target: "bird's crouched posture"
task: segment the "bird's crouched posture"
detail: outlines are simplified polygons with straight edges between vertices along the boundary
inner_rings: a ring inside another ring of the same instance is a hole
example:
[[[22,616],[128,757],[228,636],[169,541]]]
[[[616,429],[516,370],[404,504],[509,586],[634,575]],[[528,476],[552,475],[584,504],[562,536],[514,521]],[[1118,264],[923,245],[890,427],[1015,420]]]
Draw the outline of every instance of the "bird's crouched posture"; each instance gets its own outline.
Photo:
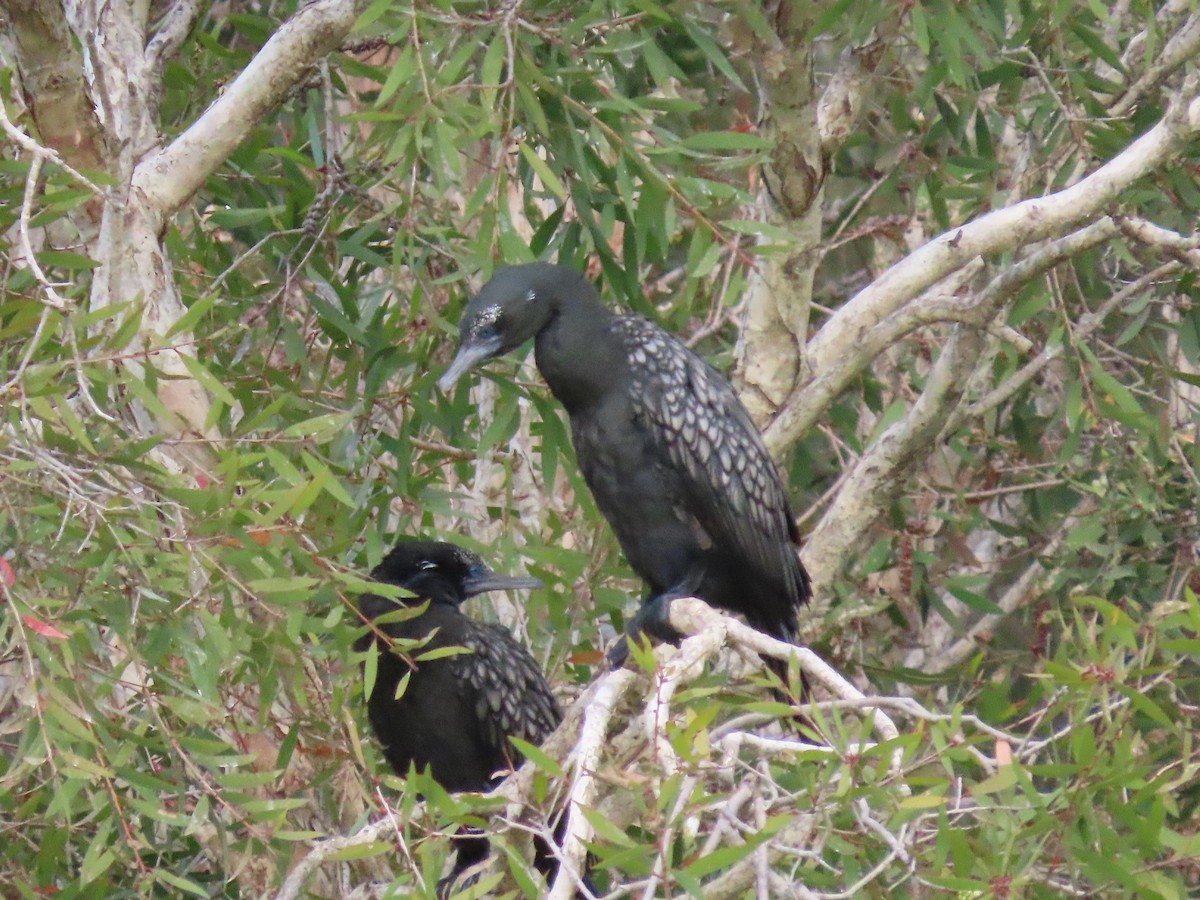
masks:
[[[612,314],[579,271],[540,263],[501,269],[469,303],[460,320],[460,350],[438,385],[445,391],[467,370],[535,338],[536,362],[552,393],[566,407],[579,466],[599,509],[613,529],[631,566],[648,586],[648,597],[629,628],[677,639],[667,624],[666,602],[673,596],[691,595],[744,616],[752,626],[787,641],[795,640],[798,608],[811,597],[809,578],[798,556],[799,536],[783,483],[752,420],[726,379],[677,339],[646,319]],[[617,645],[614,662],[624,658],[625,641]]]
[[[374,580],[404,588],[415,596],[392,600],[369,594],[360,598],[359,611],[372,626],[355,644],[356,651],[368,651],[373,643],[378,647],[377,675],[367,700],[369,720],[389,764],[398,775],[407,776],[411,766],[426,770],[446,791],[488,791],[523,760],[508,738],[515,737],[539,745],[561,721],[561,710],[534,658],[502,626],[473,621],[459,607],[467,598],[489,590],[540,588],[538,579],[502,576],[491,571],[476,554],[450,543],[414,540],[399,543],[372,572]],[[463,870],[487,857],[487,840],[466,837],[456,839],[457,854],[453,873],[438,887],[443,894]],[[426,640],[415,656],[440,648],[460,647],[470,651],[416,663],[389,649],[394,639]],[[419,607],[427,602],[429,607],[415,617],[376,623],[376,619],[398,609]],[[553,852],[542,843],[535,862],[545,874],[555,869]],[[405,674],[410,678],[401,696],[395,696]]]

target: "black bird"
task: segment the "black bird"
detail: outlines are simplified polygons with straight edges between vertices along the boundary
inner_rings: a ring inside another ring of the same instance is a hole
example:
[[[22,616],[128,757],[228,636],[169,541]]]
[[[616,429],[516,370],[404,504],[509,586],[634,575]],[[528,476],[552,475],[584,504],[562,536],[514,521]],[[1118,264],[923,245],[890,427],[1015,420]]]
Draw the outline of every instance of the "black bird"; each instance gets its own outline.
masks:
[[[812,596],[809,578],[798,556],[799,535],[782,481],[753,422],[726,379],[673,336],[643,318],[612,314],[580,272],[539,262],[499,270],[468,305],[460,321],[460,349],[438,384],[446,392],[466,370],[534,339],[537,367],[568,413],[579,466],[601,512],[613,528],[631,566],[647,584],[650,592],[630,628],[677,639],[665,621],[670,597],[695,595],[718,607],[743,614],[753,627],[790,642],[796,637],[798,608]],[[621,640],[610,659],[619,663],[627,648]]]
[[[375,642],[379,647],[376,679],[367,701],[369,719],[389,764],[398,775],[407,776],[411,764],[425,770],[447,791],[488,791],[523,759],[508,739],[514,737],[539,745],[562,720],[561,710],[534,658],[502,626],[476,622],[461,611],[460,605],[469,597],[491,590],[540,588],[538,579],[504,576],[491,571],[476,554],[448,542],[413,540],[399,543],[370,574],[375,580],[407,589],[416,596],[393,600],[370,594],[360,597],[359,611],[372,628],[355,643],[356,651],[366,651]],[[443,890],[465,869],[487,856],[487,841],[477,837],[456,838],[457,855],[453,873],[443,882]],[[428,641],[410,655],[415,656],[442,647],[461,647],[471,652],[421,662],[411,661],[389,649],[396,638]],[[398,609],[418,607],[428,601],[428,609],[402,621],[375,623],[376,618]],[[554,870],[550,848],[539,846],[537,864],[544,873]],[[395,696],[404,675],[410,676],[403,694]]]

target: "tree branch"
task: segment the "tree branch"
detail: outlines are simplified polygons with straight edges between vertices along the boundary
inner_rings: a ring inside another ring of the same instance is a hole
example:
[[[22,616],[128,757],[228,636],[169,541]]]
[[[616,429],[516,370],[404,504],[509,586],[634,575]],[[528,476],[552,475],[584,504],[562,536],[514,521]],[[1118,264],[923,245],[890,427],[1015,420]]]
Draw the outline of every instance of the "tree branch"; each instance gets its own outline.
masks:
[[[264,115],[280,103],[313,64],[340,45],[365,4],[365,0],[315,0],[285,22],[221,96],[192,125],[165,148],[140,163],[132,182],[163,215],[170,215],[183,205],[257,126]]]
[[[1200,52],[1200,11],[1194,11],[1169,39],[1156,59],[1119,97],[1108,110],[1109,114],[1116,117],[1125,116],[1132,112],[1144,97]]]
[[[396,827],[391,818],[382,818],[366,825],[350,835],[330,837],[315,841],[306,855],[291,869],[279,891],[275,896],[275,900],[294,900],[299,897],[304,883],[314,870],[331,856],[348,849],[367,845],[384,839],[385,835]]]
[[[1200,236],[1195,234],[1187,237],[1141,218],[1129,216],[1117,216],[1115,220],[1117,225],[1122,233],[1141,244],[1150,247],[1200,273]]]
[[[200,0],[176,0],[162,21],[156,34],[151,38],[146,47],[145,54],[148,83],[156,86],[160,84],[166,63],[178,50],[187,36],[200,13],[201,5]],[[153,107],[158,108],[157,95]]]
[[[858,461],[839,494],[805,542],[804,557],[814,582],[818,584],[829,583],[840,569],[852,549],[874,521],[900,493],[906,477],[921,459],[920,452],[938,437],[961,398],[978,352],[979,336],[961,325],[955,330],[930,373],[921,396],[902,420],[890,426]]]
[[[973,259],[1056,235],[1101,212],[1114,198],[1135,181],[1173,159],[1179,147],[1200,132],[1200,100],[1196,99],[1196,79],[1190,79],[1182,98],[1162,120],[1120,154],[1077,184],[1046,197],[1030,199],[992,213],[936,238],[896,264],[837,311],[809,343],[808,352],[813,372],[818,373],[836,364],[837,359],[866,338],[872,328],[930,286]],[[777,456],[811,427],[820,411],[804,401],[811,379],[798,386],[764,434],[768,448]],[[833,385],[835,395],[849,383],[848,378],[843,385]]]
[[[579,740],[573,755],[575,759],[575,776],[569,790],[567,808],[568,823],[562,844],[560,867],[548,896],[549,900],[571,900],[580,882],[586,859],[586,843],[593,834],[592,826],[578,811],[592,808],[597,788],[596,776],[611,717],[621,696],[636,681],[636,674],[629,670],[619,670],[605,675],[586,709]]]

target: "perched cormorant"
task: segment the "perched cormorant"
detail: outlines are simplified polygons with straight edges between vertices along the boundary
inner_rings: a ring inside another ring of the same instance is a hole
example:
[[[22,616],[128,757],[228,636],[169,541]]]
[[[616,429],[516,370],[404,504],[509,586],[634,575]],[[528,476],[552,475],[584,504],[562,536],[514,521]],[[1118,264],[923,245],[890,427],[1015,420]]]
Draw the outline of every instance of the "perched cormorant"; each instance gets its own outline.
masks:
[[[743,614],[752,626],[789,642],[796,637],[798,607],[811,597],[809,578],[798,556],[799,535],[782,481],[753,422],[726,379],[673,336],[643,318],[612,314],[580,272],[539,262],[499,270],[468,305],[460,321],[460,345],[457,356],[437,384],[447,392],[463,373],[534,338],[537,367],[568,414],[579,466],[601,512],[611,525],[632,568],[646,581],[650,593],[630,627],[668,636],[665,602],[674,596],[695,595],[718,607]],[[625,641],[615,648],[614,662],[624,657]]]
[[[541,587],[538,579],[503,576],[491,571],[476,554],[448,542],[412,540],[399,543],[371,573],[375,580],[407,589],[416,596],[393,600],[370,594],[360,597],[359,612],[373,627],[354,644],[357,651],[366,651],[374,641],[379,645],[377,676],[367,701],[369,719],[389,764],[399,776],[407,775],[411,764],[428,771],[446,791],[488,791],[523,759],[508,739],[514,737],[539,745],[561,721],[561,711],[536,661],[503,626],[476,622],[462,613],[460,606],[467,598],[487,591]],[[456,838],[457,856],[454,870],[443,885],[447,887],[460,872],[487,856],[487,841],[477,837]],[[390,639],[429,640],[411,654],[412,658],[442,647],[461,647],[471,651],[421,662],[390,652]],[[403,621],[376,623],[378,617],[405,607],[418,607],[428,601],[428,609]],[[539,845],[537,864],[544,873],[555,869],[550,849]],[[397,699],[396,692],[405,673],[410,676],[404,692]]]

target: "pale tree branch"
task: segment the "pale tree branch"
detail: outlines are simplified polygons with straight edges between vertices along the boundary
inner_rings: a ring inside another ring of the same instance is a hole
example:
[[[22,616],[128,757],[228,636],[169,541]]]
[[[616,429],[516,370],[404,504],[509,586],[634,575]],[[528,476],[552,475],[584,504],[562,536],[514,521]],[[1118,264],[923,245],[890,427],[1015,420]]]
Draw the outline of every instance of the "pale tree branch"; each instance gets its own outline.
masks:
[[[1132,112],[1143,98],[1200,52],[1200,11],[1192,11],[1186,20],[1171,36],[1151,65],[1130,85],[1110,107],[1108,111],[1111,116],[1125,116]]]
[[[1171,34],[1178,30],[1181,22],[1193,11],[1194,5],[1193,0],[1168,0],[1153,14],[1153,24],[1148,26],[1133,36],[1122,53],[1121,60],[1122,65],[1132,72],[1138,72],[1146,63],[1146,53],[1145,48],[1148,40],[1161,45],[1162,35]]]
[[[1200,271],[1200,235],[1185,236],[1138,217],[1128,216],[1117,216],[1115,220],[1122,233],[1134,240],[1184,264],[1195,271]]]
[[[1173,159],[1180,146],[1200,131],[1200,100],[1195,99],[1196,79],[1189,79],[1188,88],[1167,116],[1121,153],[1075,185],[1045,197],[1026,200],[988,214],[975,221],[937,237],[896,264],[838,310],[809,342],[808,355],[814,374],[836,364],[836,360],[866,338],[872,328],[929,287],[976,258],[1058,235],[1100,212],[1129,185]],[[821,412],[804,403],[809,383],[800,384],[763,435],[771,452],[777,455],[810,429]],[[833,385],[835,394],[849,384],[850,375],[843,385]]]
[[[852,711],[862,717],[880,742],[895,740],[901,734],[888,710],[919,721],[949,723],[993,736],[997,741],[1019,746],[1021,740],[970,715],[931,712],[911,698],[867,696],[811,650],[773,638],[691,597],[672,600],[668,613],[670,624],[686,636],[679,647],[662,646],[655,648],[656,675],[648,683],[639,671],[624,669],[603,673],[566,709],[563,722],[541,749],[571,773],[566,786],[564,841],[559,853],[560,870],[547,896],[559,900],[587,893],[580,879],[593,829],[579,810],[594,810],[620,828],[632,822],[632,808],[607,807],[611,786],[597,775],[616,760],[629,767],[633,755],[654,754],[646,727],[661,731],[668,725],[662,685],[678,685],[697,678],[717,648],[727,646],[795,664],[812,685],[834,698],[802,704],[802,712]],[[789,738],[774,738],[732,729],[711,731],[716,760],[684,773],[685,781],[670,819],[691,815],[685,806],[700,778],[717,778],[732,785],[732,795],[704,811],[715,819],[703,851],[710,854],[723,844],[740,845],[762,817],[786,801],[764,764],[772,760],[785,761],[801,752],[835,758],[865,752],[875,744],[851,742],[837,750]],[[766,878],[771,896],[821,897],[800,885],[787,885],[770,867],[785,857],[816,858],[829,803],[840,803],[835,794],[811,812],[799,816],[746,859],[704,885],[706,898],[735,897]],[[307,855],[294,866],[275,900],[294,900],[315,868],[343,850],[401,836],[402,832],[390,818],[384,818],[349,835],[313,842]],[[511,804],[498,828],[530,829],[518,821],[537,768],[528,762],[488,795]],[[855,812],[861,832],[883,842],[896,860],[907,861],[913,833],[905,826],[891,833],[868,806],[861,803]],[[891,791],[906,797],[904,751],[897,747],[890,756]],[[649,895],[663,883],[665,868],[639,885],[627,885],[614,896]],[[625,717],[626,698],[643,691],[644,714]],[[973,758],[992,773],[998,764],[971,747]],[[672,771],[650,761],[659,778],[670,777]],[[744,729],[749,717],[740,717],[727,724]],[[652,719],[648,711],[657,706],[661,715]]]
[[[332,856],[348,849],[365,846],[386,839],[391,831],[395,831],[395,824],[388,818],[382,818],[364,826],[352,834],[329,837],[313,843],[307,854],[291,869],[279,891],[275,896],[275,900],[294,900],[299,897],[305,881],[318,867]]]
[[[887,43],[894,35],[902,16],[889,16],[874,31],[871,37],[862,44],[845,48],[840,55],[835,72],[817,102],[817,125],[822,151],[828,157],[841,146],[858,125]]]
[[[26,179],[21,208],[18,218],[18,235],[20,247],[26,263],[44,293],[46,303],[59,311],[66,311],[68,307],[67,301],[61,296],[45,274],[37,260],[31,241],[29,224],[36,193],[40,178],[43,156],[35,155],[30,164]]]
[[[611,718],[620,698],[636,681],[636,674],[628,670],[619,670],[604,677],[584,713],[579,739],[573,754],[575,774],[569,790],[567,810],[568,822],[562,845],[559,870],[548,895],[549,900],[572,900],[580,883],[586,859],[586,843],[593,834],[592,826],[579,811],[592,808],[597,790],[596,774],[599,769],[602,752]]]
[[[103,195],[103,189],[64,160],[62,156],[52,148],[41,145],[10,121],[3,99],[0,97],[0,125],[9,138],[37,159],[51,162],[65,171],[73,178],[98,195]]]
[[[144,193],[146,200],[166,216],[182,206],[258,125],[264,115],[280,103],[314,64],[341,44],[365,4],[365,0],[318,0],[302,8],[278,29],[248,65],[201,117],[165,148],[140,163],[133,177],[134,187]]]
[[[1003,316],[1008,304],[1024,285],[1062,263],[1117,236],[1121,232],[1114,217],[1105,217],[1078,231],[1048,243],[1021,261],[1008,268],[989,283],[980,294],[979,304],[998,318]],[[996,352],[994,340],[986,352],[982,353],[969,379],[970,393],[991,381],[993,360]],[[968,419],[982,415],[990,410],[980,408],[978,414],[973,405],[959,405],[951,415],[945,429],[948,434],[961,427]],[[1019,334],[997,333],[992,329],[997,338],[1008,341],[1025,353],[1032,352],[1034,344]]]
[[[922,394],[904,418],[887,429],[860,458],[845,482],[844,487],[805,542],[804,557],[811,576],[816,584],[830,583],[862,536],[876,519],[899,494],[907,477],[923,457],[922,452],[941,434],[950,415],[959,402],[978,353],[979,337],[975,331],[959,325],[954,331],[929,374]]]
[[[200,13],[202,5],[200,0],[176,0],[162,20],[157,31],[147,44],[145,52],[148,82],[153,85],[159,85],[166,64],[175,54],[183,43]]]

